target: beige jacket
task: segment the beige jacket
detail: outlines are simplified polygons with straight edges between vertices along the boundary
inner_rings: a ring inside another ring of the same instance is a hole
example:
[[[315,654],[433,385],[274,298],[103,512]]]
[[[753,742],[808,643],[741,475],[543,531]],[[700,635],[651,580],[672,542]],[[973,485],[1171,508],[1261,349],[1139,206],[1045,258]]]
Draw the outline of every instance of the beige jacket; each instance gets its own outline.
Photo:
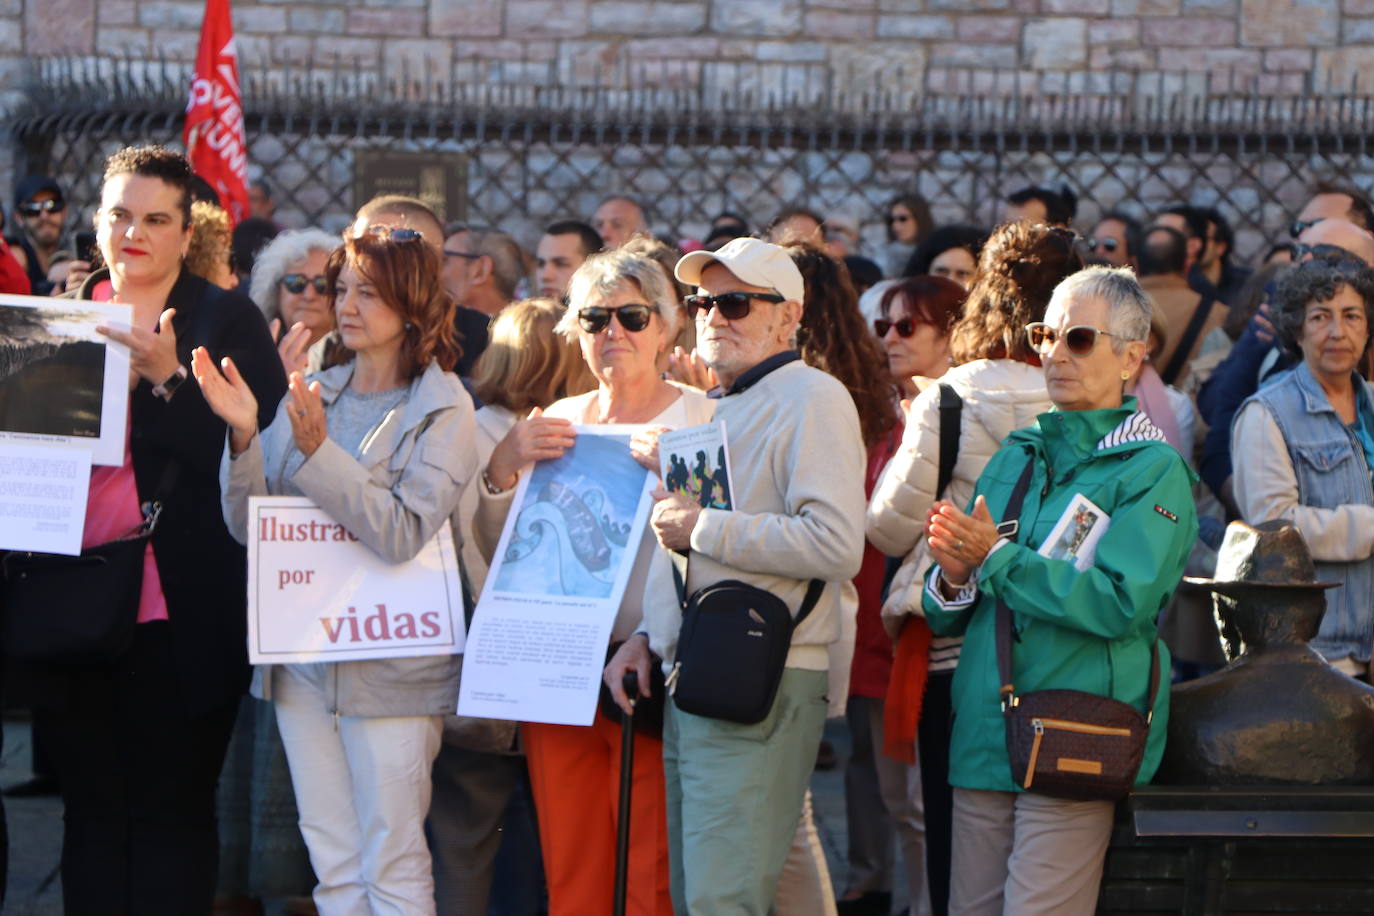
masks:
[[[868,504],[866,531],[869,542],[889,556],[905,557],[892,583],[882,610],[884,626],[894,638],[899,634],[907,614],[920,614],[924,572],[931,562],[923,532],[927,513],[934,503],[938,472],[939,444],[939,385],[930,385],[911,405],[901,445],[884,471]],[[1006,359],[976,361],[950,369],[938,382],[952,387],[963,399],[959,453],[944,498],[963,508],[971,498],[975,484],[985,465],[1012,431],[1032,424],[1036,416],[1052,407],[1040,368]]]
[[[411,385],[407,401],[389,413],[365,440],[360,457],[356,459],[329,438],[287,479],[284,468],[296,448],[284,397],[272,424],[255,437],[247,450],[232,460],[226,447],[220,470],[222,509],[229,533],[242,543],[247,543],[248,497],[256,495],[305,495],[383,558],[396,563],[412,559],[457,509],[462,491],[477,473],[472,401],[456,376],[432,364]],[[332,714],[372,717],[444,714],[456,709],[460,655],[330,663]],[[352,379],[352,364],[330,368],[317,376],[326,413]],[[270,700],[270,666],[259,666],[254,672],[253,695]]]

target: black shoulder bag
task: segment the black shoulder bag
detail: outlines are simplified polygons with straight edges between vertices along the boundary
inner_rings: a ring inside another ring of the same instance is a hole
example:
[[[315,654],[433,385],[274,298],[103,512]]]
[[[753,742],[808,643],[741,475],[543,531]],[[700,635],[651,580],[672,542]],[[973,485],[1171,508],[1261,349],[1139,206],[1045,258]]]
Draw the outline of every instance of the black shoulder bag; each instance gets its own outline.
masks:
[[[667,679],[667,688],[679,709],[695,715],[754,725],[766,718],[773,705],[795,629],[815,607],[825,587],[824,580],[812,579],[795,620],[785,602],[770,592],[737,580],[721,580],[686,596],[687,555],[672,552],[674,580],[683,612],[674,666]]]
[[[143,520],[137,527],[118,539],[84,549],[78,557],[12,550],[0,562],[3,573],[3,616],[0,620],[0,638],[5,656],[18,661],[75,665],[105,662],[120,656],[133,642],[142,587],[145,552],[179,472],[179,463],[175,458],[167,464],[154,497],[141,505]]]
[[[1158,640],[1153,648],[1147,712],[1143,716],[1134,706],[1102,695],[1067,689],[1050,689],[1016,695],[1012,673],[1013,620],[1010,608],[998,598],[995,633],[1002,708],[1006,727],[1006,743],[1013,782],[1026,791],[1073,800],[1118,800],[1129,794],[1141,765],[1159,682]],[[1007,522],[1018,518],[1032,472],[1032,463],[1028,463],[1011,495],[1001,528],[1004,537],[1014,540],[1016,533]]]

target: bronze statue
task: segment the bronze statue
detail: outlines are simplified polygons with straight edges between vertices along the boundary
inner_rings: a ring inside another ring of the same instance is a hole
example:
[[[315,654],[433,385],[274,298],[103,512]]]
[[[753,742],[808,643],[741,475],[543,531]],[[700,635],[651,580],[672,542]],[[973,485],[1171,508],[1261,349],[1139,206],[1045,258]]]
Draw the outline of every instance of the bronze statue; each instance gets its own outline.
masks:
[[[1254,527],[1235,521],[1228,527],[1213,579],[1186,579],[1214,591],[1214,605],[1230,664],[1217,673],[1172,688],[1168,740],[1156,783],[1228,786],[1267,784],[1312,785],[1374,785],[1374,688],[1336,671],[1307,643],[1315,636],[1326,606],[1323,591],[1338,583],[1316,582],[1312,558],[1302,535],[1288,522],[1276,519]]]

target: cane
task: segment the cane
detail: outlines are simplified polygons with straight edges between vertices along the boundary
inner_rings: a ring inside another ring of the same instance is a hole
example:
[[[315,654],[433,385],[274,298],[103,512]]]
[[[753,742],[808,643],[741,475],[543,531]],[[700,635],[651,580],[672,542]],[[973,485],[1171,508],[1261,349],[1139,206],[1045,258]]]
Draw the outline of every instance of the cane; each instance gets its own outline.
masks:
[[[634,745],[633,712],[638,696],[637,672],[631,670],[624,673],[622,685],[631,706],[631,713],[621,717],[621,750],[619,800],[617,830],[613,911],[614,916],[621,916],[625,914],[632,778]]]

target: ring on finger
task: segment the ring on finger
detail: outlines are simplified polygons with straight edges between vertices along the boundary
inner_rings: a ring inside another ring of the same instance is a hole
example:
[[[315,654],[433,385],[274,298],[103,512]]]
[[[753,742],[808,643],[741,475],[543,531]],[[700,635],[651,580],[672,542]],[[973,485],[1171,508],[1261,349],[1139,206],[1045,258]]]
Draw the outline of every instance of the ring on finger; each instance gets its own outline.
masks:
[[[963,550],[964,543],[962,540],[957,540],[955,544],[955,550]]]

